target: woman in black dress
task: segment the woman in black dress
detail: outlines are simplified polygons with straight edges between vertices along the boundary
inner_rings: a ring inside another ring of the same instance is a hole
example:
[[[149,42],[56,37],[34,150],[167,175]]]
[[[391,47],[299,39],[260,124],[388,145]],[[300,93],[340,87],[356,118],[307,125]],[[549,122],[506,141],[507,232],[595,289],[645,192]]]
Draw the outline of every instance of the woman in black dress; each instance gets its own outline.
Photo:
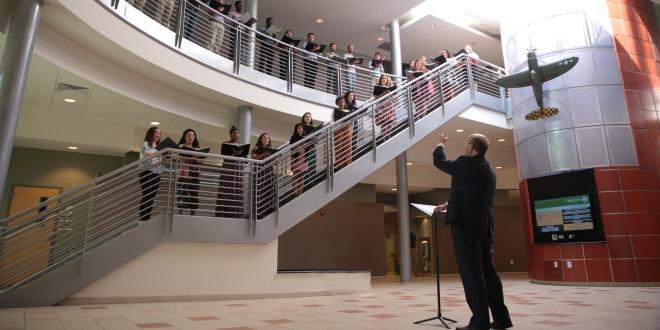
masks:
[[[243,173],[243,163],[239,160],[223,158],[221,170],[218,181],[219,188],[216,201],[216,210],[215,217],[241,218],[244,214],[244,206],[243,208],[244,193],[243,184],[244,186]],[[231,139],[222,143],[238,144],[239,131],[236,127],[232,126],[229,131]],[[221,154],[225,156],[240,157],[244,154],[242,148],[235,148],[230,152],[223,152],[223,148],[221,148]]]
[[[201,162],[198,157],[189,154],[181,153],[178,171],[178,192],[177,194],[179,213],[184,209],[188,209],[191,215],[195,215],[198,205],[200,167],[198,166]],[[195,149],[199,149],[199,144],[196,132],[192,129],[185,129],[179,143],[180,148]]]
[[[256,171],[253,171],[255,176],[254,180],[255,184],[255,206],[257,218],[262,218],[274,210],[275,200],[275,192],[274,188],[275,184],[274,179],[273,163],[264,163],[258,165]],[[252,150],[252,158],[258,160],[264,159],[273,154],[273,151],[269,133],[265,132],[260,135],[258,140]]]

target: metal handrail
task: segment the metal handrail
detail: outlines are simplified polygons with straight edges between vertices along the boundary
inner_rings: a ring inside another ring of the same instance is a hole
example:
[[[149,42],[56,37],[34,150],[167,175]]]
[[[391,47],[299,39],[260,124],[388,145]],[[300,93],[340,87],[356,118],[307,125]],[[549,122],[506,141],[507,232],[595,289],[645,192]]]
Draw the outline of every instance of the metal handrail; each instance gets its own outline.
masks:
[[[288,44],[284,43],[280,40],[274,38],[240,22],[233,19],[232,18],[214,10],[204,3],[198,1],[199,4],[214,12],[223,16],[223,19],[228,20],[235,24],[235,25],[240,26],[244,29],[253,32],[260,37],[256,37],[272,41],[281,46],[292,47]],[[317,54],[313,53],[301,48],[297,48],[298,51],[306,54],[324,58],[325,61],[330,62],[337,65],[344,65],[344,64]],[[372,74],[377,71],[367,69],[362,67],[358,67],[354,66],[355,68]],[[383,72],[382,74],[395,78],[399,78],[404,79],[405,77],[393,74],[385,73]],[[302,42],[305,40],[301,40],[301,44]],[[184,0],[184,2],[188,2]]]
[[[384,96],[365,102],[353,113],[324,127],[295,143],[282,145],[278,153],[260,160],[173,149],[167,149],[129,164],[0,221],[0,266],[9,267],[0,271],[0,296],[4,293],[26,284],[63,263],[79,256],[134,226],[140,220],[147,220],[150,214],[170,214],[181,213],[241,219],[246,221],[250,234],[255,235],[258,221],[326,179],[329,189],[333,189],[334,176],[353,160],[371,153],[375,158],[379,146],[407,128],[413,133],[417,122],[462,92],[475,89],[496,97],[504,95],[490,86],[504,71],[479,59],[468,66],[460,62],[466,57],[457,57],[455,61],[442,65],[417,78],[400,84],[397,89]],[[45,240],[50,241],[47,249],[40,248]],[[160,175],[150,174],[160,170]]]
[[[340,91],[353,90],[359,100],[369,99],[374,78],[383,74],[399,79],[403,77],[352,65],[348,66],[319,54],[312,53],[300,48],[292,46],[218,12],[203,3],[197,1],[198,6],[194,6],[186,0],[175,0],[173,8],[169,14],[162,11],[163,6],[171,2],[164,0],[147,1],[143,0],[123,0],[128,4],[150,17],[159,24],[175,32],[172,45],[166,40],[160,41],[185,53],[189,50],[182,49],[182,40],[185,39],[214,53],[234,62],[233,73],[238,75],[241,65],[251,67],[256,70],[287,81],[287,86],[294,84],[333,94]],[[313,56],[321,59],[314,74],[308,73],[308,64],[303,68],[304,56]],[[104,0],[95,0],[126,20],[126,12],[119,5],[119,0],[114,6],[105,4]],[[292,61],[287,60],[281,50],[295,49]],[[222,23],[214,19],[215,15],[222,18]],[[293,89],[289,87],[286,93],[293,93]],[[315,76],[314,81],[309,81],[311,75]],[[148,34],[151,27],[143,30]],[[214,24],[218,24],[222,28],[216,28]],[[285,74],[290,68],[291,74]],[[137,23],[136,28],[142,28]]]

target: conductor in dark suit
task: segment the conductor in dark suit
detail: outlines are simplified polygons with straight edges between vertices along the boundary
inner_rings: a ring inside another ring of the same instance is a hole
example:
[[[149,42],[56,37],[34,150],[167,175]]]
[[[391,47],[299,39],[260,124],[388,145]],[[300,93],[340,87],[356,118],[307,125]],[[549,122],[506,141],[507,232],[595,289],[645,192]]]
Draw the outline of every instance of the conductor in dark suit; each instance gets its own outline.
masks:
[[[444,148],[447,136],[442,133],[440,142],[433,152],[433,160],[436,167],[451,176],[451,188],[448,202],[435,208],[435,212],[446,211],[446,220],[451,226],[454,249],[467,302],[473,315],[468,325],[456,329],[504,329],[512,327],[510,316],[504,301],[501,281],[495,269],[492,246],[493,240],[493,221],[491,209],[496,186],[496,176],[485,157],[490,141],[482,134],[471,134],[465,142],[465,154],[453,161],[446,159]],[[489,307],[493,317],[493,322],[489,324]]]

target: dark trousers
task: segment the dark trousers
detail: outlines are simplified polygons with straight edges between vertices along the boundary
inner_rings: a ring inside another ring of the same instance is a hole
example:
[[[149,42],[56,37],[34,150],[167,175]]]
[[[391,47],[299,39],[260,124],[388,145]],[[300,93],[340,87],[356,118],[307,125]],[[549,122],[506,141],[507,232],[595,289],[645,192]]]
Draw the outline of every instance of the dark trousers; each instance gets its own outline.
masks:
[[[148,170],[140,172],[139,178],[141,189],[141,198],[139,207],[140,219],[142,221],[148,220],[151,216],[152,209],[154,200],[157,194],[159,186],[160,179],[160,175]]]
[[[275,53],[274,46],[263,41],[262,42],[262,46],[259,60],[258,69],[260,71],[271,75],[273,70],[273,63],[275,59]]]
[[[309,59],[305,58],[304,61],[304,86],[310,88],[314,88],[315,82],[316,77],[318,69],[318,63],[314,60]]]
[[[331,94],[336,95],[338,94],[337,85],[337,67],[327,66],[326,69],[326,92]]]
[[[493,241],[493,234],[492,221],[489,220],[488,229],[485,236],[476,234],[458,223],[451,226],[455,254],[467,302],[473,315],[470,321],[469,325],[478,329],[489,329],[489,307],[494,321],[500,324],[510,324],[511,322],[508,309],[504,303],[502,284],[495,268],[492,245]]]
[[[305,151],[308,168],[307,172],[305,174],[304,184],[306,189],[310,188],[316,177],[316,147],[314,143],[313,147],[308,147]]]
[[[280,52],[279,57],[279,73],[280,79],[287,80],[288,72],[290,65],[289,61],[288,52]]]

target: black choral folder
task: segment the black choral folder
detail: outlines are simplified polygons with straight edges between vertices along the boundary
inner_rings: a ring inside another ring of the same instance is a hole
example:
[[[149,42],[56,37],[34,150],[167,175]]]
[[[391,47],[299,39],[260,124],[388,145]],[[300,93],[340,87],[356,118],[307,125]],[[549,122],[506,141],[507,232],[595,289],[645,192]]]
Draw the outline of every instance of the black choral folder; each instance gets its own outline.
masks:
[[[175,141],[168,137],[166,137],[165,140],[161,141],[156,147],[157,150],[160,151],[169,148],[173,149],[177,149],[180,147],[179,146]]]
[[[322,53],[324,50],[326,46],[324,45],[320,45],[316,43],[311,42],[307,42],[305,46],[305,50],[312,52],[318,53]],[[314,50],[314,49],[316,46],[320,46],[320,49],[318,50]]]
[[[223,143],[221,147],[221,154],[223,155],[230,156],[234,156],[235,151],[239,149],[241,149],[241,153],[237,156],[235,157],[245,157],[249,154],[250,144],[243,144],[227,143]]]

